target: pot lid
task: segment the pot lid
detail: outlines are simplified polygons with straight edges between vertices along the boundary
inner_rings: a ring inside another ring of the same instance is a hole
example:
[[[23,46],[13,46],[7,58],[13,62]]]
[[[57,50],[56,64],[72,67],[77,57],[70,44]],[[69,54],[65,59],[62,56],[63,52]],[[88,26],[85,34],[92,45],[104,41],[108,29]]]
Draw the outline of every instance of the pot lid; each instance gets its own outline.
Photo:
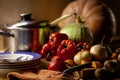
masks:
[[[24,30],[29,29],[29,26],[35,27],[33,26],[35,26],[35,21],[21,21],[21,22],[14,24],[5,28],[10,29],[15,29]],[[37,23],[36,22],[36,24],[37,24]],[[30,28],[31,28],[32,27],[30,27]]]
[[[0,28],[7,29],[15,29],[24,30],[28,30],[30,26],[30,28],[31,28],[35,26],[39,26],[38,25],[39,22],[35,21],[32,19],[31,20],[31,15],[33,14],[30,13],[23,13],[25,14],[20,14],[21,20],[20,22],[14,24],[9,26],[4,26]]]

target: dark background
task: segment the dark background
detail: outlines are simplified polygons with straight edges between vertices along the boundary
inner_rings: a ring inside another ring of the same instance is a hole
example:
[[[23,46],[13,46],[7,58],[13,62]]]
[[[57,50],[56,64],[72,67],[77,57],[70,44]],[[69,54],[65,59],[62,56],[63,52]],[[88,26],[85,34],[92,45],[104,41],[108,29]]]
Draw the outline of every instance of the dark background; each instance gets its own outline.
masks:
[[[100,0],[102,1],[109,7],[111,8],[114,14],[116,19],[117,27],[116,32],[117,30],[116,35],[120,37],[120,30],[119,32],[120,28],[120,6],[119,8],[120,4],[120,0]]]

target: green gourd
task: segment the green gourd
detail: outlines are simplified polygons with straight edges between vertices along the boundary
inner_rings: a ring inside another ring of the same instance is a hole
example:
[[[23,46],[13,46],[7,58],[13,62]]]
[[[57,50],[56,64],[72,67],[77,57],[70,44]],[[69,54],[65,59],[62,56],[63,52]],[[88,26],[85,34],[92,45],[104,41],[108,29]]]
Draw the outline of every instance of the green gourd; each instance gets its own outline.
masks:
[[[60,32],[60,33],[64,33],[68,35],[66,36],[70,37],[68,38],[74,41],[76,43],[81,42],[79,41],[86,42],[92,42],[93,41],[93,37],[91,33],[88,28],[81,24],[83,23],[81,21],[80,22],[78,18],[77,21],[74,23],[69,24],[61,29]]]

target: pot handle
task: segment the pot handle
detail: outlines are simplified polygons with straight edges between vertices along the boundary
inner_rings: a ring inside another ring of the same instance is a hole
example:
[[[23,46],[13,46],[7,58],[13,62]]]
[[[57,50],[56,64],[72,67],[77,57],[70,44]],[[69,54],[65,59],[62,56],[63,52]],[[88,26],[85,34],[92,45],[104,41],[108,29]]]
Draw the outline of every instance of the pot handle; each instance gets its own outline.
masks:
[[[15,35],[9,32],[2,30],[0,30],[0,35],[2,35],[8,37],[14,37]]]

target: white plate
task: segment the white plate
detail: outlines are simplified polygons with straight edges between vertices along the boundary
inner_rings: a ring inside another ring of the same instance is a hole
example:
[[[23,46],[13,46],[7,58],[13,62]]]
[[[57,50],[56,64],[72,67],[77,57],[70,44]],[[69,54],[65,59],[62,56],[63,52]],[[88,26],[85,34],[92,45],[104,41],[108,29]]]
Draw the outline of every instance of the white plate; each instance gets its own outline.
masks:
[[[31,52],[17,52],[13,53],[9,52],[1,52],[0,55],[0,64],[3,63],[1,64],[5,63],[9,63],[22,62],[29,61],[36,60],[42,57],[41,56],[41,55],[37,53]]]

